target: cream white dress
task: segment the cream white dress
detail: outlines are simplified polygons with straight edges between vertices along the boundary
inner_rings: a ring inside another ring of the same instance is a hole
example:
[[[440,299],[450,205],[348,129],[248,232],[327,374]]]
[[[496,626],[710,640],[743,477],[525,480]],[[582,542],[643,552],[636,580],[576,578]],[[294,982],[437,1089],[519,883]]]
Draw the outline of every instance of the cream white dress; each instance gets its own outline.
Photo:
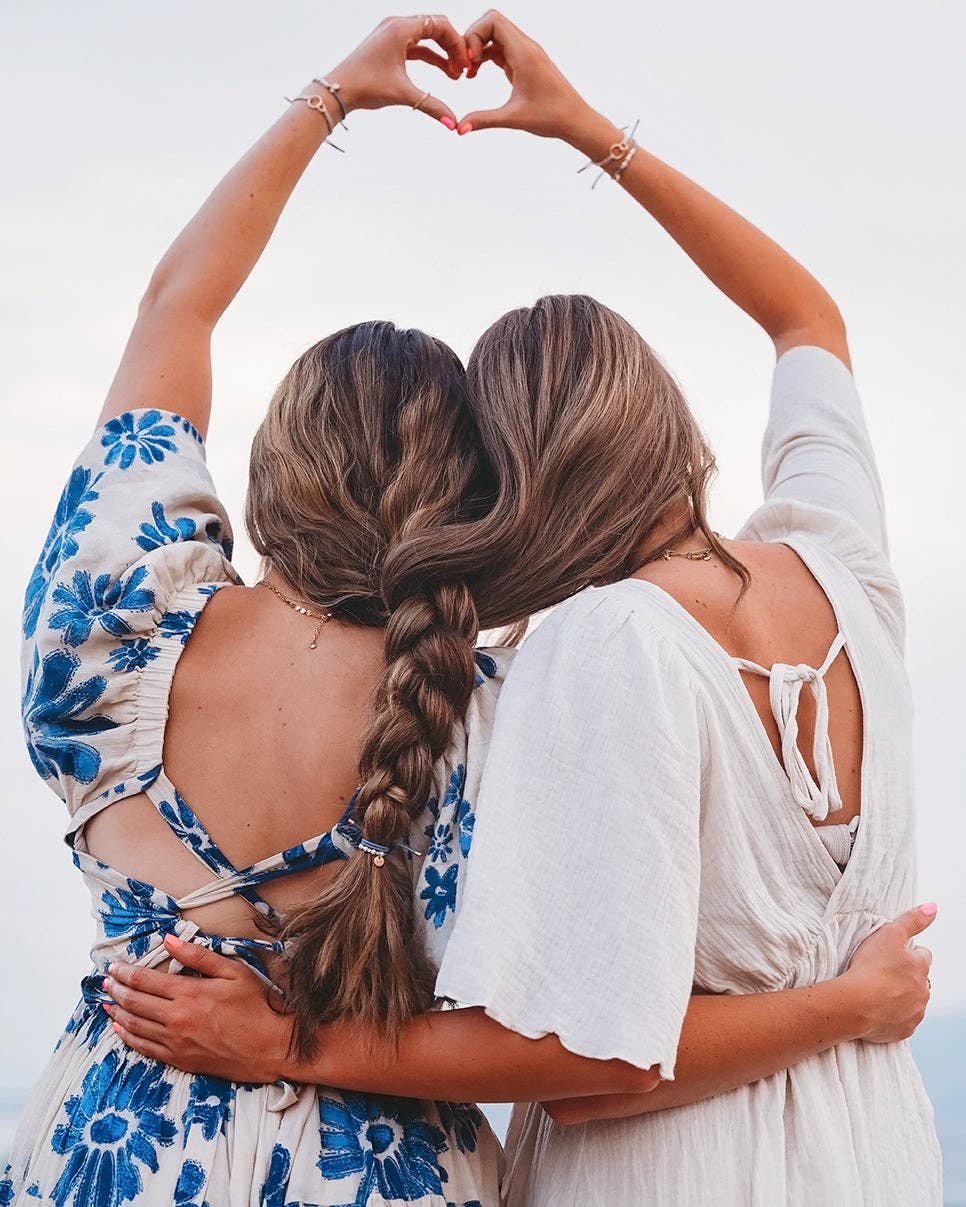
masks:
[[[768,667],[774,711],[786,743],[779,761],[741,678],[740,667],[669,594],[639,579],[587,591],[560,607],[524,644],[503,687],[481,786],[465,895],[440,969],[439,993],[484,1008],[504,1025],[532,1038],[554,1031],[573,1052],[673,1073],[680,1029],[692,988],[735,995],[808,985],[842,972],[857,945],[884,921],[914,904],[914,844],[910,693],[903,664],[903,615],[900,595],[887,559],[880,484],[852,376],[830,353],[803,346],[783,355],[776,369],[763,457],[765,502],[748,521],[740,537],[785,543],[798,553],[830,599],[860,689],[864,716],[861,826],[844,872],[809,820],[835,811],[836,791],[828,754],[822,667]],[[628,1119],[561,1128],[535,1104],[517,1106],[508,1141],[508,1207],[778,1207],[781,1203],[813,1207],[936,1207],[941,1201],[940,1159],[931,1109],[907,1045],[850,1042],[751,1085],[698,1104]],[[815,692],[819,713],[814,780],[795,747],[795,715],[802,690]]]

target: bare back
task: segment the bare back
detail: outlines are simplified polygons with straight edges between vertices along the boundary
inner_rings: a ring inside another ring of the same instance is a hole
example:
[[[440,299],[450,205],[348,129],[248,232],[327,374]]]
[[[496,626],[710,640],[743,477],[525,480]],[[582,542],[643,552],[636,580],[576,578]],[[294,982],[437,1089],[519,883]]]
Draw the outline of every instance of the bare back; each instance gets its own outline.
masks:
[[[796,553],[785,544],[750,541],[727,542],[729,550],[750,569],[751,582],[739,606],[734,606],[739,583],[734,573],[718,561],[660,560],[646,565],[633,576],[659,586],[674,598],[730,656],[769,668],[777,663],[821,668],[840,629],[828,597]],[[844,807],[826,819],[833,824],[847,823],[860,813],[862,748],[862,709],[859,689],[845,650],[836,655],[824,678],[829,701],[829,732],[837,781]],[[778,759],[782,757],[782,738],[771,704],[768,678],[753,673],[741,672],[746,687]],[[815,699],[810,692],[801,692],[798,709],[799,748],[814,778],[817,774],[813,753],[816,713]]]
[[[207,604],[179,660],[172,684],[163,749],[164,772],[234,866],[242,869],[337,825],[357,785],[359,750],[372,710],[372,697],[384,666],[382,630],[332,623],[324,627],[316,650],[309,650],[314,622],[291,611],[266,591],[226,586]],[[150,800],[140,793],[97,815],[86,829],[90,853],[120,870],[180,898],[206,881],[205,871],[170,831]],[[188,912],[205,930],[258,936],[254,915],[243,900],[232,898]],[[311,895],[317,879],[329,874],[324,866],[266,884],[261,895],[280,911]]]

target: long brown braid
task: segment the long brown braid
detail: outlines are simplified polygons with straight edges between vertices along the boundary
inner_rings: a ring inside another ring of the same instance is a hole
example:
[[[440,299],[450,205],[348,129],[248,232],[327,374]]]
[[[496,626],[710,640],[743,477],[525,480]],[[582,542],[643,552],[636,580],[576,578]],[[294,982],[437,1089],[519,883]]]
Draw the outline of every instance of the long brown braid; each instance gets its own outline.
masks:
[[[475,680],[473,650],[480,622],[467,584],[449,574],[451,548],[459,551],[460,527],[483,511],[489,486],[467,404],[464,372],[453,352],[421,332],[399,330],[389,323],[364,323],[319,342],[297,361],[277,390],[253,445],[247,511],[248,526],[256,547],[303,598],[347,621],[385,627],[386,666],[360,756],[360,782],[352,817],[367,840],[389,848],[408,838],[412,821],[431,795],[433,769],[467,707]],[[314,1050],[317,1024],[347,1015],[394,1031],[432,1003],[434,975],[415,916],[412,875],[405,861],[394,853],[378,868],[360,853],[341,863],[313,900],[287,918],[282,934],[288,941],[288,1000],[294,1013],[296,1046],[304,1056]]]

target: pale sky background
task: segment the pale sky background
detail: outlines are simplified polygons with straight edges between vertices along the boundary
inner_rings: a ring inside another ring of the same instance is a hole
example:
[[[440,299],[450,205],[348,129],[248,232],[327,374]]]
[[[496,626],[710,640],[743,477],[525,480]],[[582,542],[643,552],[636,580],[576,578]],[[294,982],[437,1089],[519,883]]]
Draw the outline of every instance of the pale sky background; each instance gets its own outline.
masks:
[[[963,100],[956,90],[966,26],[961,5],[815,1],[806,8],[761,0],[643,5],[629,0],[599,0],[592,6],[518,0],[509,14],[544,43],[587,96],[621,123],[641,116],[640,141],[695,176],[787,244],[831,289],[848,320],[857,379],[866,402],[889,502],[894,561],[908,595],[909,667],[917,697],[921,899],[936,898],[934,1011],[966,1008],[963,770],[964,662],[963,349]],[[91,932],[88,899],[62,842],[63,807],[34,775],[23,748],[19,718],[18,636],[22,592],[73,458],[89,435],[153,264],[222,173],[283,109],[281,97],[332,66],[386,13],[380,6],[168,0],[160,4],[0,2],[2,153],[0,332],[5,436],[0,445],[2,587],[0,596],[0,756],[4,770],[1,1087],[14,1095],[36,1075],[76,1000]],[[502,131],[457,138],[420,115],[398,110],[351,117],[345,157],[323,148],[298,190],[261,265],[223,322],[215,339],[215,405],[208,459],[230,513],[240,522],[249,441],[273,386],[302,349],[328,331],[363,318],[386,317],[439,334],[465,356],[480,331],[503,311],[549,291],[590,291],[631,319],[675,369],[720,456],[721,472],[712,514],[721,531],[732,532],[759,500],[758,453],[772,360],[769,342],[707,283],[643,212],[606,180],[592,193],[576,154],[560,145]],[[413,73],[463,112],[502,97],[506,86],[494,69],[459,85],[418,66]],[[256,568],[250,547],[240,538],[237,561],[247,578]],[[449,14],[463,28],[479,11],[461,0]]]

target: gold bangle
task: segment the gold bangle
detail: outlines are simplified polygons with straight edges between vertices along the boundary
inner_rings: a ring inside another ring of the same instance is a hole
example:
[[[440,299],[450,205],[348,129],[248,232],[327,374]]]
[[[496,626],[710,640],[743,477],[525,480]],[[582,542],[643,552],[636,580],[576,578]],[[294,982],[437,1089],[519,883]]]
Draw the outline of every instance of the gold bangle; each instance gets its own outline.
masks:
[[[334,124],[326,106],[324,98],[318,93],[307,96],[298,96],[294,98],[287,97],[283,98],[291,104],[304,102],[308,108],[319,113],[324,119],[328,128],[327,145],[343,153],[345,149],[333,143],[329,137],[334,131]]]

